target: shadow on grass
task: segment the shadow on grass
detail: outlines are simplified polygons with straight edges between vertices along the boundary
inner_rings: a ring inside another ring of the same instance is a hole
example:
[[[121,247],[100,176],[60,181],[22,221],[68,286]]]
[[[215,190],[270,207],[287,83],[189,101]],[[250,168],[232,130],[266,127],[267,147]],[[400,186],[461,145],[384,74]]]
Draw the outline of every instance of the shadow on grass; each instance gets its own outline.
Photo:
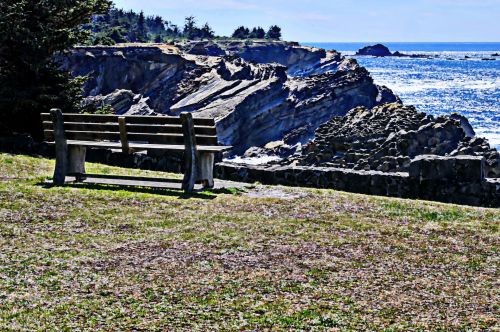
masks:
[[[207,199],[215,199],[218,194],[228,194],[230,195],[239,194],[242,190],[235,188],[207,189],[202,189],[196,190],[190,193],[186,193],[180,189],[161,188],[138,186],[115,184],[78,183],[68,183],[60,187],[76,188],[94,190],[125,191],[133,193],[140,193],[164,196],[174,196],[180,199],[188,199],[192,198]],[[59,186],[57,186],[47,182],[37,182],[37,185],[47,189]]]

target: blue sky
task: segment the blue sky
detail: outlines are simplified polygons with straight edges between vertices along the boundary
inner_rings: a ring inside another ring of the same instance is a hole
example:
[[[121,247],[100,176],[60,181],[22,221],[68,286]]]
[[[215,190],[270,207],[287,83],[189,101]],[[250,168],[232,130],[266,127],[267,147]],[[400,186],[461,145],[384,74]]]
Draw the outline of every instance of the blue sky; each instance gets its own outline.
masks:
[[[275,23],[283,28],[284,39],[303,42],[391,41],[395,42],[442,41],[485,41],[500,42],[500,0],[358,0],[354,1],[342,0],[258,0],[254,1],[240,0],[204,0],[200,1],[190,0],[114,0],[118,8],[142,10],[149,15],[160,15],[178,25],[182,25],[185,16],[194,15],[200,25],[208,21],[218,35],[228,35],[239,25],[268,27]]]

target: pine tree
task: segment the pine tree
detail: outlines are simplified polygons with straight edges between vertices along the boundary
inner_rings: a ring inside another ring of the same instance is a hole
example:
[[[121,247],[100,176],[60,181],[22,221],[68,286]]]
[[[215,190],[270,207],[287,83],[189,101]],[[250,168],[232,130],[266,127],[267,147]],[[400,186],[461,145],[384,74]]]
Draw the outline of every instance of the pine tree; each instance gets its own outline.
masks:
[[[146,24],[146,20],[143,11],[141,11],[138,18],[136,32],[136,36],[138,41],[141,42],[147,42],[148,40]]]
[[[69,73],[61,69],[56,55],[61,54],[76,44],[84,42],[88,39],[89,30],[81,29],[80,25],[91,23],[92,14],[106,14],[112,2],[105,0],[1,0],[0,5],[0,62],[0,131],[9,132],[28,132],[38,137],[41,135],[40,112],[45,112],[54,107],[61,108],[65,111],[75,111],[81,99],[81,87],[82,79],[72,79]]]
[[[282,36],[280,27],[276,25],[272,25],[274,26],[271,26],[266,35],[266,38],[271,39],[280,40]]]
[[[250,34],[250,32],[248,28],[243,26],[239,26],[234,32],[233,31],[232,38],[241,39],[245,39],[249,38]]]
[[[215,35],[213,30],[208,23],[205,23],[203,27],[202,26],[200,33],[201,31],[201,38],[210,39],[214,38]]]
[[[265,38],[266,33],[264,29],[261,27],[254,27],[250,33],[250,36],[248,37],[255,39],[261,39]]]
[[[196,20],[194,16],[190,16],[185,18],[185,22],[184,31],[183,30],[184,36],[188,39],[194,39],[198,37],[198,30],[199,30],[196,26]]]

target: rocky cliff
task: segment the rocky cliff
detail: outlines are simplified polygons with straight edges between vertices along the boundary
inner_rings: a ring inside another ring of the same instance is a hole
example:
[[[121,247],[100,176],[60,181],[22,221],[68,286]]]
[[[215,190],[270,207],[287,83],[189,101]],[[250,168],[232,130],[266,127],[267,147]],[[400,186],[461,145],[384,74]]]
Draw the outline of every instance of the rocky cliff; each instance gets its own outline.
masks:
[[[368,72],[354,60],[345,58],[336,52],[303,47],[290,43],[256,43],[228,42],[215,44],[191,43],[176,47],[163,45],[99,47],[78,47],[64,60],[64,67],[76,75],[85,75],[89,77],[84,89],[87,103],[104,103],[111,106],[118,114],[150,114],[155,113],[176,115],[183,111],[194,112],[195,116],[216,118],[220,140],[224,144],[235,146],[234,153],[241,153],[251,146],[259,146],[291,134],[296,142],[304,142],[313,137],[315,129],[335,116],[343,116],[351,109],[360,106],[371,107],[388,102],[400,102],[390,90],[375,85]]]
[[[323,49],[301,46],[297,43],[292,42],[248,40],[246,41],[218,41],[217,43],[210,41],[189,42],[181,43],[177,45],[183,52],[196,55],[209,55],[222,56],[227,55],[240,57],[246,61],[264,64],[269,63],[276,63],[287,67],[287,74],[293,76],[307,76],[324,73],[328,71],[336,71],[338,65],[343,59],[340,53],[333,51],[327,51]]]

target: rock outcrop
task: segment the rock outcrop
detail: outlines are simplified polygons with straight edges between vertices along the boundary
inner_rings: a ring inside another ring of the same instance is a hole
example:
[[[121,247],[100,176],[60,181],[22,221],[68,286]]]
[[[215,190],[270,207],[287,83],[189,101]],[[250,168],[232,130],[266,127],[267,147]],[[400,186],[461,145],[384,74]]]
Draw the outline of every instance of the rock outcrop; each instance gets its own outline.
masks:
[[[433,57],[426,54],[406,54],[399,51],[392,53],[388,47],[384,45],[380,44],[375,44],[377,45],[367,46],[362,48],[357,51],[355,55],[358,56],[364,56],[387,57],[399,57],[420,58],[431,58]]]
[[[378,56],[380,57],[391,56],[393,55],[389,48],[381,44],[375,44],[377,45],[367,46],[362,48],[357,51],[355,55],[360,56]]]
[[[396,104],[387,104],[372,108],[360,107],[355,108],[342,117],[336,117],[319,127],[316,131],[314,140],[302,148],[301,152],[281,162],[285,164],[295,164],[299,165],[348,168],[356,170],[373,170],[385,172],[408,172],[411,161],[416,157],[422,155],[455,156],[463,155],[476,156],[483,156],[485,160],[485,174],[489,177],[500,177],[500,157],[498,151],[490,146],[485,139],[475,137],[472,128],[466,119],[460,115],[442,116],[436,118],[416,111],[415,107]]]
[[[276,63],[287,67],[287,73],[291,76],[307,76],[321,74],[330,71],[336,72],[338,64],[343,60],[341,54],[335,51],[327,51],[323,49],[301,46],[297,43],[280,41],[260,41],[256,40],[236,41],[225,41],[221,40],[216,42],[210,41],[192,41],[176,44],[182,51],[188,54],[198,55],[235,56],[239,57],[246,61],[263,64]]]
[[[172,46],[160,45],[147,46],[83,47],[77,48],[64,60],[64,66],[75,75],[87,75],[89,79],[83,88],[87,101],[111,105],[118,114],[156,114],[176,115],[184,111],[193,112],[198,117],[212,117],[216,119],[221,143],[235,146],[234,153],[241,153],[251,146],[259,146],[291,134],[297,142],[304,142],[313,137],[316,128],[333,117],[345,115],[350,109],[359,106],[371,107],[388,102],[399,102],[398,98],[388,89],[376,86],[366,69],[359,66],[355,60],[343,58],[339,53],[300,47],[289,43],[273,43],[241,46],[229,44],[204,46],[207,50],[204,55],[199,45],[184,45],[190,55]],[[219,48],[229,55],[213,56],[220,53]]]

